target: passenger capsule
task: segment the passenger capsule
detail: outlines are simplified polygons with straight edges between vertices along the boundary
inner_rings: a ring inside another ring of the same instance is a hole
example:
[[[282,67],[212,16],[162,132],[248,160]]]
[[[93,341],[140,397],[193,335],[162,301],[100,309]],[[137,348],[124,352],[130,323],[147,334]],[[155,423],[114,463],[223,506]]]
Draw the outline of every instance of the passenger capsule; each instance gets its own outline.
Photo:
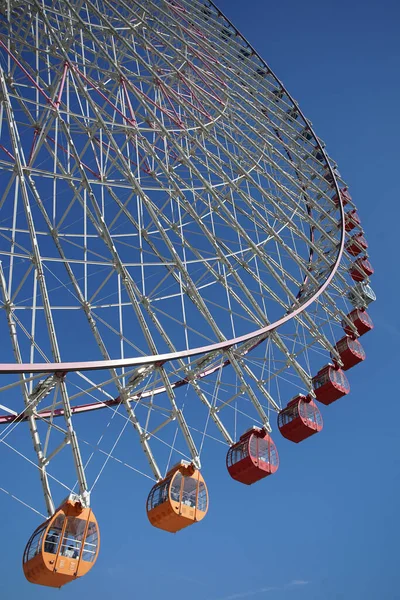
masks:
[[[347,297],[350,301],[354,308],[359,308],[363,309],[376,300],[376,294],[368,283],[363,282],[359,282],[354,285],[347,293]]]
[[[254,427],[246,432],[240,437],[239,441],[232,445],[228,452],[226,462],[228,471],[232,478],[247,485],[250,485],[276,472],[279,465],[279,456],[275,445],[268,433],[262,428]]]
[[[355,256],[359,255],[363,251],[365,252],[368,247],[368,243],[361,231],[350,238],[346,245],[346,250],[350,255]]]
[[[374,273],[374,269],[366,256],[357,259],[353,264],[350,270],[350,275],[354,281],[358,282],[363,281]]]
[[[306,396],[299,394],[289,402],[287,406],[283,410],[278,413],[278,427],[282,436],[291,441],[298,443],[317,433],[322,430],[323,426],[322,416],[317,406],[310,396]]]
[[[275,89],[271,92],[274,94],[276,103],[280,98],[281,100],[284,94],[284,90],[281,88],[279,89]]]
[[[203,519],[207,513],[208,507],[208,494],[206,485],[200,471],[185,460],[171,468],[163,480],[154,485],[149,494],[147,501],[147,515],[150,522],[153,526],[169,532],[175,533]]]
[[[328,170],[326,170],[324,176],[324,178],[332,187],[334,183],[334,178],[330,171]]]
[[[343,206],[346,206],[352,199],[347,187],[342,187],[344,188],[340,188],[339,193],[340,191],[340,196]],[[339,205],[338,196],[336,193],[332,199],[333,201],[336,205]]]
[[[26,579],[32,583],[50,587],[58,588],[88,573],[95,563],[98,555],[99,547],[99,532],[97,522],[91,509],[84,508],[77,497],[71,495],[57,510],[53,516],[35,530],[28,542],[23,555],[23,568]]]
[[[299,116],[299,114],[296,108],[294,107],[292,108],[287,110],[286,112],[288,116],[289,117],[294,120],[297,120]]]
[[[221,31],[221,38],[225,41],[232,36],[232,32],[229,30],[225,28],[222,28]]]
[[[340,356],[340,358],[343,363],[342,369],[345,371],[351,368],[357,364],[365,360],[366,356],[365,352],[361,344],[358,340],[347,335],[342,338],[336,343],[335,347]]]
[[[308,141],[312,139],[313,137],[311,133],[311,132],[307,126],[305,127],[304,127],[300,133],[300,134],[304,139]]]
[[[311,153],[313,157],[314,157],[320,162],[324,162],[324,155],[322,151],[321,151],[319,147],[316,147],[312,153]]]
[[[348,232],[354,229],[355,227],[360,226],[361,222],[356,209],[352,209],[345,214],[345,228],[346,232]]]
[[[260,77],[265,77],[267,74],[267,70],[262,68],[257,68],[256,71],[257,75],[262,76]]]
[[[244,60],[244,58],[249,58],[251,55],[251,51],[245,48],[240,48],[238,58],[241,58],[239,59]]]
[[[352,321],[357,330],[359,337],[370,331],[374,328],[373,322],[371,318],[368,314],[365,309],[356,308],[347,315],[347,318]],[[353,333],[349,325],[344,321],[342,321],[342,326],[346,334],[351,336]]]
[[[327,406],[350,392],[350,388],[349,383],[342,369],[338,368],[332,364],[328,364],[320,370],[312,380],[315,395],[318,401]]]

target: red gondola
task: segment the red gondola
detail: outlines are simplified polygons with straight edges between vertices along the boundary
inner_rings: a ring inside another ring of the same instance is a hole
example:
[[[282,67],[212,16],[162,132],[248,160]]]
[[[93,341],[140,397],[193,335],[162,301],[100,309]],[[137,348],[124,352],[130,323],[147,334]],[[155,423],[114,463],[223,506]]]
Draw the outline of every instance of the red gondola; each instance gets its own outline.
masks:
[[[350,392],[350,385],[342,369],[336,367],[332,364],[328,364],[320,370],[312,380],[314,390],[317,400],[327,406]]]
[[[355,256],[359,255],[361,252],[365,251],[368,247],[368,243],[363,234],[363,232],[359,232],[350,238],[346,245],[346,250],[350,255]]]
[[[373,322],[371,318],[365,310],[356,308],[347,315],[348,319],[350,319],[354,324],[358,333],[360,337],[374,328]],[[345,321],[342,321],[342,325],[344,330],[346,334],[351,336],[353,333],[349,325],[347,325]]]
[[[352,199],[347,187],[346,187],[339,189],[340,193],[340,196],[343,206],[347,205]],[[337,194],[336,193],[332,199],[335,204],[338,205],[339,203]]]
[[[254,427],[246,432],[240,437],[239,441],[232,445],[228,452],[226,462],[228,471],[232,478],[247,485],[250,485],[276,472],[279,465],[279,456],[275,445],[268,433],[262,428]]]
[[[306,396],[299,394],[289,402],[287,406],[278,414],[278,427],[282,436],[291,441],[298,443],[317,433],[322,430],[323,426],[322,416],[317,406],[310,396]]]
[[[374,269],[366,256],[359,258],[354,262],[350,271],[350,275],[354,281],[358,282],[363,281],[368,277],[374,273]]]
[[[345,214],[345,228],[346,232],[348,232],[354,229],[355,227],[360,226],[361,222],[361,221],[356,210],[357,209],[353,209],[351,210]]]
[[[365,360],[366,356],[365,352],[361,344],[358,340],[347,335],[342,338],[336,343],[335,347],[337,351],[340,355],[341,360],[343,363],[342,369],[345,371],[351,368],[357,364]]]

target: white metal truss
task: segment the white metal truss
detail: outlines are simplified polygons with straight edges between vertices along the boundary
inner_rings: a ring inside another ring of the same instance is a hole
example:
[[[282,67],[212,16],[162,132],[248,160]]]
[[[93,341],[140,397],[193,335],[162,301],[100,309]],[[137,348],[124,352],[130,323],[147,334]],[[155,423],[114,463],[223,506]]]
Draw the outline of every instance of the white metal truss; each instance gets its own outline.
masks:
[[[341,362],[335,346],[343,321],[357,335],[356,327],[347,316],[352,305],[365,305],[366,292],[354,285],[348,273],[353,257],[346,252],[345,216],[339,188],[345,185],[297,104],[262,59],[219,10],[208,0],[29,0],[0,2],[0,243],[2,307],[0,331],[12,341],[4,350],[0,391],[14,399],[1,402],[5,413],[0,422],[10,428],[28,420],[49,515],[55,510],[49,482],[49,464],[67,444],[71,447],[80,495],[88,505],[90,490],[85,473],[93,455],[83,464],[81,453],[83,435],[77,428],[78,414],[102,411],[121,426],[110,453],[96,447],[109,461],[128,422],[133,426],[154,479],[160,479],[172,452],[183,454],[199,467],[204,436],[217,437],[231,445],[239,433],[238,423],[249,426],[256,422],[271,432],[270,416],[298,392],[313,393],[311,378],[330,356]],[[59,439],[56,445],[49,443],[54,431]],[[24,403],[15,406],[17,389]]]

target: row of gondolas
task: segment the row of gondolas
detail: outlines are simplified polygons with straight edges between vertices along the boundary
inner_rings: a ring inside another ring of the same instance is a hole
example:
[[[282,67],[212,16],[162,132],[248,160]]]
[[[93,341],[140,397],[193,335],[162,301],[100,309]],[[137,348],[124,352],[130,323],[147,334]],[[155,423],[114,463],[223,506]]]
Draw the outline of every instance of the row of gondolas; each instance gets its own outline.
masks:
[[[65,500],[52,517],[35,530],[26,547],[23,559],[24,574],[30,582],[52,587],[59,587],[87,573],[93,566],[97,558],[99,549],[99,529],[91,508],[83,507],[79,498],[73,496]],[[322,417],[315,400],[325,405],[329,405],[349,393],[350,387],[345,372],[365,359],[365,353],[358,339],[373,328],[373,324],[366,310],[366,305],[352,310],[342,324],[345,334],[335,345],[340,361],[334,359],[323,367],[312,379],[314,396],[297,394],[278,415],[278,429],[286,439],[298,443],[321,431],[323,424]],[[154,485],[147,499],[147,516],[152,525],[163,530],[174,533],[203,519],[208,510],[208,495],[206,485],[200,471],[186,461],[173,466],[165,478]],[[236,481],[250,485],[276,472],[279,462],[277,449],[270,435],[263,429],[254,427],[242,435],[229,449],[226,462],[229,474]],[[362,282],[372,274],[373,270],[364,254],[368,247],[356,212],[353,208],[345,213],[345,227],[347,233],[359,230],[349,236],[346,246],[347,254],[356,258],[348,271],[355,282]],[[348,204],[351,198],[345,187],[341,192],[343,205]],[[353,323],[358,333],[357,338],[349,322]]]

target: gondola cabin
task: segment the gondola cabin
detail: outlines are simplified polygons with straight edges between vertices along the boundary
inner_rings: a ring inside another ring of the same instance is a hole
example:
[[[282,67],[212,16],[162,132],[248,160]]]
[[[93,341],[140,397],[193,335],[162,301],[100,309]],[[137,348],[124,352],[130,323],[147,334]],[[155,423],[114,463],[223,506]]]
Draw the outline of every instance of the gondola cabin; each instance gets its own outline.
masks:
[[[343,366],[341,367],[344,371],[349,369],[366,359],[366,355],[361,343],[357,340],[347,335],[342,338],[336,343],[335,347],[340,356],[341,361],[343,362]]]
[[[364,256],[357,259],[353,264],[350,270],[350,275],[354,281],[358,282],[363,281],[368,277],[374,273],[374,269],[368,259]]]
[[[359,337],[370,331],[374,328],[373,322],[371,318],[366,311],[367,310],[356,308],[347,315],[347,318],[353,323],[357,330]],[[342,325],[344,330],[346,334],[351,336],[353,333],[349,325],[344,321],[342,321]]]
[[[339,193],[340,191],[340,197],[343,206],[346,206],[352,199],[347,187],[343,187],[345,188],[340,188]],[[338,195],[336,193],[332,199],[333,201],[336,205],[339,205]]]
[[[51,518],[35,530],[28,542],[23,555],[23,568],[25,576],[29,582],[50,587],[59,588],[72,581],[87,574],[94,565],[98,555],[100,539],[98,525],[91,508],[84,508],[76,497],[71,497],[62,504]]]
[[[346,232],[350,232],[351,231],[355,228],[359,226],[360,226],[361,222],[356,209],[351,210],[345,214],[345,228]]]
[[[334,178],[330,171],[328,170],[326,170],[324,174],[324,178],[332,187],[334,183]],[[308,138],[311,139],[311,138],[312,137]]]
[[[324,155],[320,148],[318,147],[317,146],[311,154],[320,162],[324,162]]]
[[[311,133],[311,132],[307,126],[305,127],[304,127],[300,133],[300,134],[304,139],[308,140],[308,141],[312,139],[313,137]]]
[[[357,282],[353,287],[348,290],[347,296],[354,308],[359,308],[363,309],[376,300],[376,296],[373,290],[369,284],[362,282]]]
[[[322,430],[323,426],[322,416],[317,406],[310,396],[306,396],[299,394],[289,402],[283,410],[278,413],[278,427],[283,437],[293,442],[298,443],[317,433]]]
[[[354,256],[358,256],[362,252],[366,251],[368,247],[368,243],[361,231],[350,238],[346,245],[346,250],[350,255]]]
[[[203,519],[208,511],[208,494],[206,485],[200,471],[185,460],[171,468],[165,478],[152,487],[147,500],[147,515],[150,522],[153,526],[169,532],[175,533]]]
[[[240,437],[239,441],[232,445],[228,452],[226,462],[228,471],[231,477],[235,480],[245,484],[250,485],[276,472],[279,465],[279,456],[275,445],[268,433],[263,429],[254,427],[246,432]]]
[[[350,385],[342,369],[337,368],[332,364],[328,364],[320,370],[312,380],[315,395],[317,400],[324,405],[328,405],[349,393],[350,389]]]

